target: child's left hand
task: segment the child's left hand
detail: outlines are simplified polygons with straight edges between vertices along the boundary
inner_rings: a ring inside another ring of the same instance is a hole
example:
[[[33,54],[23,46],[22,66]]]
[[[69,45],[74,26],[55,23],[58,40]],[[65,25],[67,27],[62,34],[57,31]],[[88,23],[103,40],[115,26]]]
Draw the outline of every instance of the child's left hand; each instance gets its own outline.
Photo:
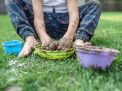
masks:
[[[65,50],[70,49],[73,45],[73,39],[69,38],[66,38],[64,37],[59,40],[58,50]]]

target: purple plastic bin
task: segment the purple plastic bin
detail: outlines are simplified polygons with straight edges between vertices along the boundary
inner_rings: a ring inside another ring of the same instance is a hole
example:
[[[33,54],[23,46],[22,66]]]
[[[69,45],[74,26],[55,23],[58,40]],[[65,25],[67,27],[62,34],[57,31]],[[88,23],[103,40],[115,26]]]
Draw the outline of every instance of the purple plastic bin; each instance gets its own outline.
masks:
[[[108,68],[111,64],[112,62],[118,54],[120,52],[118,50],[106,48],[101,48],[93,46],[91,46],[87,47],[89,46],[85,47],[76,48],[76,53],[78,62],[85,68],[99,68],[104,69]]]

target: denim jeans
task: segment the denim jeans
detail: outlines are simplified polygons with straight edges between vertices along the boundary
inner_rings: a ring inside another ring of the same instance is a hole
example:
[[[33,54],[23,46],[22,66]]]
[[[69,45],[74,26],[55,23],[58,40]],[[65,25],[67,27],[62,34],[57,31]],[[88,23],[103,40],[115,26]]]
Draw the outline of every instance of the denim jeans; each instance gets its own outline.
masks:
[[[34,25],[34,16],[32,6],[33,5],[27,2],[29,1],[25,0],[6,0],[5,3],[7,9],[8,15],[9,15],[14,28],[18,35],[20,35],[24,41],[28,36],[35,36],[35,38],[38,38],[38,36],[35,30]],[[94,34],[96,28],[98,24],[100,15],[101,15],[101,5],[99,1],[93,0],[86,3],[86,4],[80,7],[79,8],[79,14],[80,20],[79,25],[75,34],[75,39],[81,39],[85,41],[90,41],[91,39]],[[66,32],[68,28],[69,22],[69,13],[58,13],[52,12],[48,13],[44,12],[44,18],[46,30],[47,34],[52,38],[58,39],[62,37]]]

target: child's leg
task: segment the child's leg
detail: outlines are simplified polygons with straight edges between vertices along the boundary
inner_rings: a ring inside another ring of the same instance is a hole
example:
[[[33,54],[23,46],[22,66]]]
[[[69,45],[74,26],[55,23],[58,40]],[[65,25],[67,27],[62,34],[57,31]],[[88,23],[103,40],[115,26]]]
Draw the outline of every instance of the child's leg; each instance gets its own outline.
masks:
[[[72,45],[72,43],[63,38],[64,35],[67,31],[69,23],[69,13],[68,12],[64,13],[58,13],[52,12],[54,13],[47,14],[48,18],[47,16],[45,20],[49,23],[51,24],[46,24],[47,26],[46,25],[47,30],[48,28],[50,29],[46,31],[48,32],[48,33],[51,37],[57,40],[59,40],[58,43],[58,44],[55,42],[52,43],[49,48],[53,50],[55,49],[55,48],[59,50],[63,50],[71,47]],[[50,26],[52,27],[49,28],[49,26]],[[69,44],[66,43],[67,41],[68,43]]]
[[[69,14],[67,13],[46,13],[44,14],[45,18],[45,24],[47,33],[49,34],[51,38],[58,39],[62,38],[63,36],[66,32],[68,28],[69,22]]]
[[[25,3],[25,0],[6,0],[5,3],[7,9],[8,15],[9,15],[14,28],[15,28],[15,30],[18,34],[19,35],[21,36],[23,40],[27,40],[25,39],[29,36],[35,36],[36,38],[36,34],[33,27],[33,14],[32,7],[28,2],[27,4],[27,0]]]
[[[91,0],[93,1],[90,1],[86,4],[83,6],[81,6],[79,12],[80,10],[80,23],[78,29],[76,33],[76,39],[79,39],[85,41],[83,42],[87,42],[90,41],[92,36],[93,36],[99,20],[99,18],[101,14],[101,6],[100,2],[96,0]]]
[[[32,50],[37,42],[35,38],[36,36],[36,34],[33,27],[33,17],[32,6],[23,0],[6,0],[5,3],[8,13],[8,14],[10,17],[12,23],[15,29],[19,36],[20,35],[24,41],[25,40],[26,40],[25,44],[22,50],[19,55],[19,57],[23,57],[29,55]]]

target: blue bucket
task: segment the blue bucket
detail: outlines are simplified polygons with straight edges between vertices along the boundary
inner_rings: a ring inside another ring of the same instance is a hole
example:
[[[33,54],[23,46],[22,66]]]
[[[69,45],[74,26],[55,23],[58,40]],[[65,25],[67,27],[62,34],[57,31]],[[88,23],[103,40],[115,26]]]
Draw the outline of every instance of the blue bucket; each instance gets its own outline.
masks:
[[[13,40],[11,41],[7,41],[3,43],[2,44],[4,53],[7,54],[9,54],[18,55],[22,49],[22,42],[18,40]]]

